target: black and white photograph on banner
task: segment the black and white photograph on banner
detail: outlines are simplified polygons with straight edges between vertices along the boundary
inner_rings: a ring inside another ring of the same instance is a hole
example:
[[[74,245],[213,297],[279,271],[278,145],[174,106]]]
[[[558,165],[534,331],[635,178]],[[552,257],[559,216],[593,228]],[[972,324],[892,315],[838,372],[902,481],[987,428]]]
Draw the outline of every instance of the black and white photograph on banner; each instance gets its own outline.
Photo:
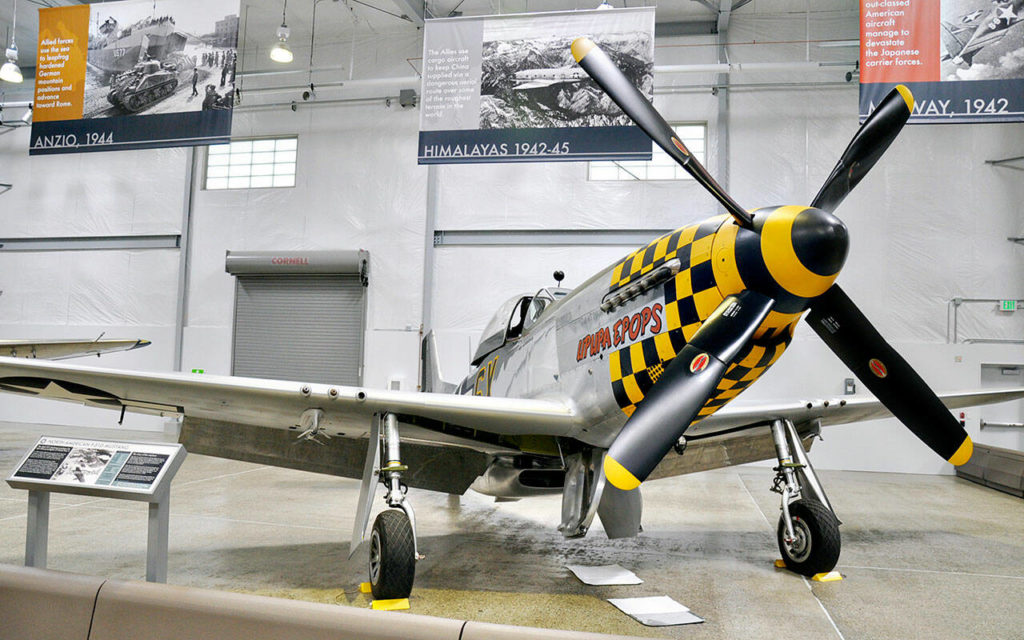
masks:
[[[125,115],[175,113],[215,109],[230,109],[233,104],[239,18],[237,0],[198,2],[191,0],[127,0],[121,2],[91,3],[83,118],[100,118]]]
[[[513,21],[493,21],[484,24],[481,67],[480,129],[508,129],[562,127],[627,126],[632,122],[574,60],[570,48],[572,41],[583,35],[589,35],[644,94],[651,97],[653,90],[653,39],[649,30],[642,30],[589,34],[570,16],[561,15],[559,19],[530,24],[528,29]]]
[[[103,471],[113,456],[113,451],[99,448],[81,448],[75,447],[69,454],[51,478],[54,482],[93,484]]]
[[[504,162],[606,160],[647,160],[651,156],[651,140],[634,124],[576,62],[570,49],[574,40],[584,36],[597,43],[649,100],[653,94],[654,7],[621,8],[435,19],[427,23],[424,33],[423,75],[418,159],[419,163]]]
[[[1024,78],[1024,0],[941,0],[941,72],[943,81],[996,80]]]

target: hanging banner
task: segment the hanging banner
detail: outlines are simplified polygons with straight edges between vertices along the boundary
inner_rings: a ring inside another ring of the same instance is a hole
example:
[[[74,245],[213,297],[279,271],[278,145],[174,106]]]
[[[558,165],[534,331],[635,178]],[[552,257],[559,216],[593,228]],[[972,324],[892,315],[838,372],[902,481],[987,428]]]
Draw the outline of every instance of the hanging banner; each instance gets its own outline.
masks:
[[[573,40],[586,35],[602,47],[649,100],[653,93],[654,7],[646,8],[575,11],[427,20],[425,24],[418,155],[419,164],[587,160],[650,160],[652,143],[576,63],[569,48]]]
[[[29,155],[201,145],[228,142],[230,135],[237,51],[239,0],[127,0],[123,1],[40,9],[37,65]]]
[[[895,84],[906,84],[916,99],[910,123],[967,123],[1024,121],[1024,23],[1024,0],[860,0],[860,117],[862,122]]]

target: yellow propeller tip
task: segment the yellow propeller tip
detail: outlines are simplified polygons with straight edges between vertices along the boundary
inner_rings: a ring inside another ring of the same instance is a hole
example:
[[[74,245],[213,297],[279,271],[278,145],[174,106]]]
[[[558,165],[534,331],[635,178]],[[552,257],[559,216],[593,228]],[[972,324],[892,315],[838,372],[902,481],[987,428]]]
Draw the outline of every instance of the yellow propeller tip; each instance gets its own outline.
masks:
[[[897,91],[901,94],[907,106],[909,112],[912,113],[914,105],[914,98],[912,93],[909,88],[901,84],[896,86]]]
[[[573,56],[577,63],[581,61],[592,49],[596,47],[596,44],[588,38],[584,37],[580,37],[573,41],[571,45],[571,51]]]
[[[617,488],[624,491],[629,491],[638,487],[642,483],[634,475],[618,462],[609,456],[606,456],[604,462],[604,473],[608,481]]]
[[[960,466],[968,462],[972,456],[973,452],[973,443],[969,436],[966,436],[964,440],[955,453],[947,460],[955,466]]]

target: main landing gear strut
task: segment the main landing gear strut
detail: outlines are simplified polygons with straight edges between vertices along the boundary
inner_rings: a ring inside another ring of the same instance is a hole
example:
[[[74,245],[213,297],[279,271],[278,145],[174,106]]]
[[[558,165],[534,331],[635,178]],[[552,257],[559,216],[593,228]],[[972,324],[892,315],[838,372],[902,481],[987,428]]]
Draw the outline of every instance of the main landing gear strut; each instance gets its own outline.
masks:
[[[354,532],[352,547],[353,552],[363,538],[369,515],[374,483],[378,482],[384,485],[386,490],[384,498],[389,508],[378,515],[374,522],[370,535],[369,566],[369,580],[374,599],[380,600],[408,598],[414,581],[416,561],[422,557],[418,553],[415,530],[415,514],[406,494],[408,488],[401,480],[402,474],[409,468],[401,463],[397,416],[390,414],[374,417]],[[378,478],[372,478],[375,470]]]
[[[771,491],[781,494],[781,514],[777,530],[778,546],[786,567],[799,574],[810,576],[831,571],[837,563],[840,551],[839,522],[820,484],[793,424],[787,420],[776,420],[770,425],[779,462]]]

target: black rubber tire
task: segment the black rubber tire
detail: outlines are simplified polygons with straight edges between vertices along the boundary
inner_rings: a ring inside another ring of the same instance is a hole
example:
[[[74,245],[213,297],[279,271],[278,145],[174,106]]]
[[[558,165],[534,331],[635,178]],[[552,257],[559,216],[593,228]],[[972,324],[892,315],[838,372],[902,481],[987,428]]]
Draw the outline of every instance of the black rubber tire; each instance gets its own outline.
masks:
[[[792,545],[785,542],[786,531],[784,515],[780,516],[777,532],[777,539],[780,552],[787,568],[799,574],[810,577],[819,573],[832,572],[838,561],[841,545],[838,520],[834,513],[817,500],[807,498],[795,501],[789,505],[789,511],[792,518],[797,541]]]
[[[416,563],[413,532],[408,516],[401,509],[390,509],[380,513],[375,520],[372,528],[370,540],[370,564],[369,571],[373,597],[377,600],[407,598],[410,594],[414,580]]]

